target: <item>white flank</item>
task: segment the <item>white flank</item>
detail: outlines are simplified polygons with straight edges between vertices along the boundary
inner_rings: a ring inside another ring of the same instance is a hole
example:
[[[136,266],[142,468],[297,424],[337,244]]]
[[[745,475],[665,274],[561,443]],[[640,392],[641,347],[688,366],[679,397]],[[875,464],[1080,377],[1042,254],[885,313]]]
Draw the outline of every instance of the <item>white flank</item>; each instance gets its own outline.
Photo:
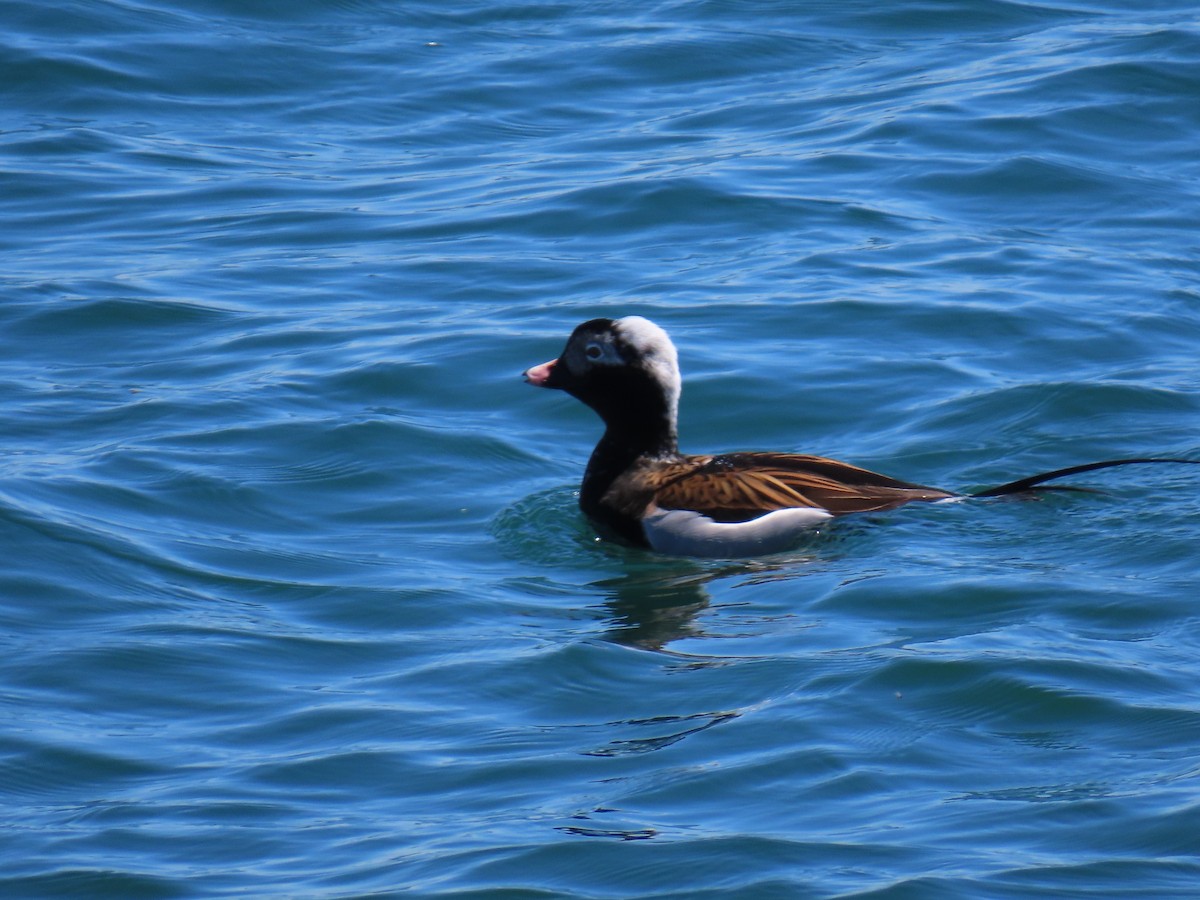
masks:
[[[695,511],[657,509],[643,519],[643,529],[653,550],[664,554],[716,558],[747,557],[779,552],[789,549],[805,531],[834,517],[824,510],[811,508],[790,508],[771,512],[750,521],[738,523],[719,523]]]

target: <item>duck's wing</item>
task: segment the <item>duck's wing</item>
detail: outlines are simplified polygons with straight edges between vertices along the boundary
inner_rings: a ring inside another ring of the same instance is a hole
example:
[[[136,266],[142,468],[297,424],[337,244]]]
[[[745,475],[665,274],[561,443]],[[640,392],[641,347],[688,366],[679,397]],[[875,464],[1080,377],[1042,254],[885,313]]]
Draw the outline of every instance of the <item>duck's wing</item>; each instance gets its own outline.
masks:
[[[824,457],[782,453],[750,452],[713,456],[688,457],[657,469],[652,477],[653,501],[660,509],[692,510],[718,522],[744,522],[776,510],[799,508],[823,510],[833,515],[890,509],[914,501],[934,501],[958,496],[950,492],[907,482]]]

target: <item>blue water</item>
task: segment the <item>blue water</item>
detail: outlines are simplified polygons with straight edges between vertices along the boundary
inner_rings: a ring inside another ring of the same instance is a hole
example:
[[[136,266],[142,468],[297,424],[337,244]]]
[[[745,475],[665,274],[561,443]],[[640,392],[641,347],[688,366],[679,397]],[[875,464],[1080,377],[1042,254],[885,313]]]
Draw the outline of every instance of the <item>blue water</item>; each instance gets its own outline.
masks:
[[[0,6],[0,393],[0,897],[925,898],[1196,897],[1200,892],[1200,478],[1186,466],[1087,475],[1103,493],[913,509],[840,523],[787,555],[742,563],[675,560],[596,542],[575,508],[575,488],[599,428],[588,409],[521,384],[520,370],[554,356],[574,324],[597,315],[647,314],[675,336],[686,375],[680,434],[686,450],[789,449],[832,455],[912,480],[962,490],[1096,458],[1200,452],[1200,23],[1193,3],[1022,2],[384,2],[380,0],[12,0]]]

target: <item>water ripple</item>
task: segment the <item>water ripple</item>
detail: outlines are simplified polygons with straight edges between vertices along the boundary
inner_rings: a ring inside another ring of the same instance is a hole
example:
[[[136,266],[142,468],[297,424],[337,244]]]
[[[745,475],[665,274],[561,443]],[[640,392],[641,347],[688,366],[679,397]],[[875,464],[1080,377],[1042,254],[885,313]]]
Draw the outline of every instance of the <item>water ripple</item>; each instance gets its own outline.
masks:
[[[574,323],[597,315],[646,314],[670,328],[685,363],[682,432],[690,451],[780,447],[834,455],[916,480],[972,488],[1096,457],[1194,453],[1196,431],[1198,35],[1191,6],[1168,0],[1149,8],[975,0],[887,5],[656,2],[411,4],[141,0],[100,4],[9,3],[0,168],[5,260],[0,309],[0,531],[7,553],[0,579],[0,791],[7,802],[0,893],[15,896],[325,896],[921,897],[1193,896],[1197,757],[1194,472],[1116,470],[1087,483],[1101,494],[905,510],[834,525],[789,554],[749,563],[674,560],[597,541],[576,507],[576,488],[601,425],[568,397],[527,389],[518,373],[558,351]]]

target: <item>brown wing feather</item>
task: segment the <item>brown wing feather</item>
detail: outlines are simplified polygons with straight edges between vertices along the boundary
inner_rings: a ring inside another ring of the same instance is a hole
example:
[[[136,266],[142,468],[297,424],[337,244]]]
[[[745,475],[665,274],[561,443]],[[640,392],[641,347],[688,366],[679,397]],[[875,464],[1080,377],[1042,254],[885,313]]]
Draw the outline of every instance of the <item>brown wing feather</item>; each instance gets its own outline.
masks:
[[[914,501],[930,501],[956,496],[950,492],[905,482],[824,457],[776,453],[739,453],[713,457],[690,457],[654,472],[654,502],[663,509],[693,509],[722,522],[744,521],[774,510],[801,507],[824,509],[836,515],[893,508]]]

